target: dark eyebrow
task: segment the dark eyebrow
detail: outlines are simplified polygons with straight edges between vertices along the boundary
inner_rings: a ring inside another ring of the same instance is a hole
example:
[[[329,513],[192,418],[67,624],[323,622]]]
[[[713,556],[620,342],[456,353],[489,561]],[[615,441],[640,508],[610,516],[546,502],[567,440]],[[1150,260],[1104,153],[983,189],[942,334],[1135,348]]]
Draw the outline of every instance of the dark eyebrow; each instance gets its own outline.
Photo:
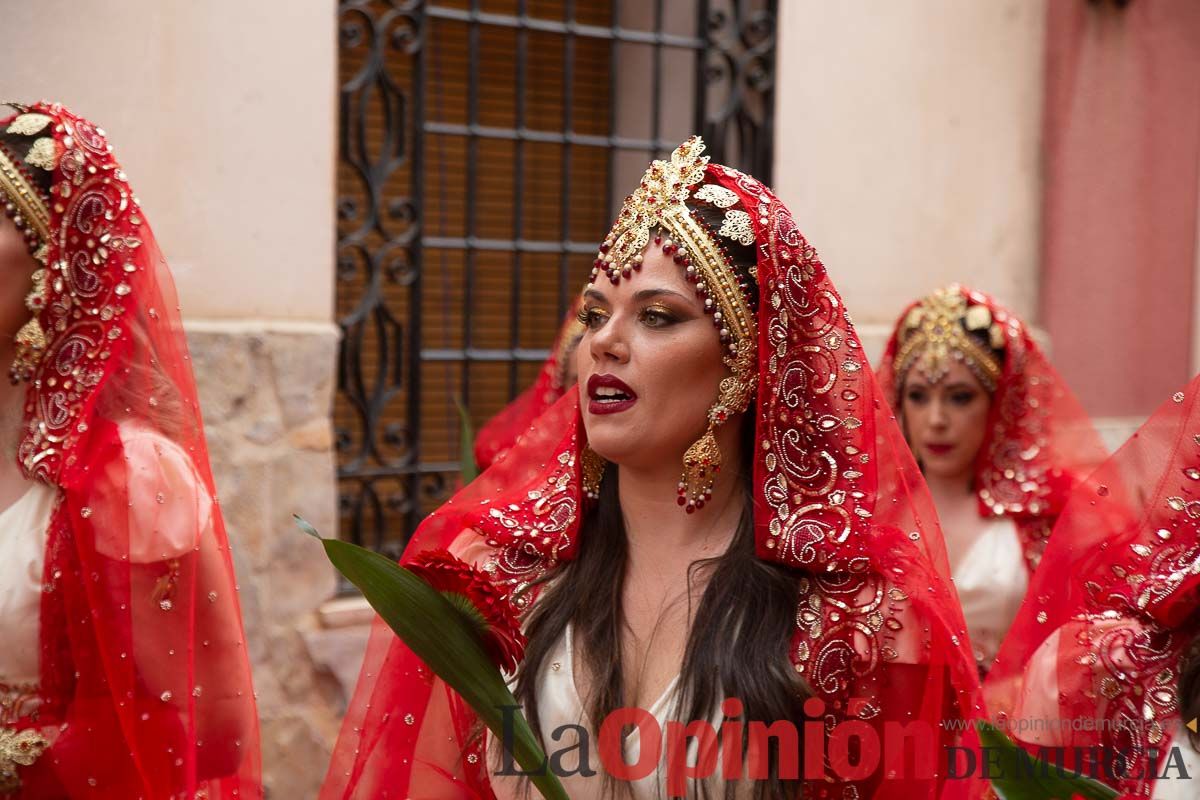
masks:
[[[677,298],[686,302],[691,302],[691,298],[684,294],[671,289],[661,287],[640,290],[633,295],[634,302],[641,302],[658,297],[668,296]],[[608,298],[601,292],[593,288],[589,288],[583,293],[584,298],[593,300],[602,303],[609,303]]]
[[[958,390],[962,389],[975,391],[975,387],[968,383],[959,381],[960,382],[949,383],[945,388],[950,391]]]
[[[662,296],[672,296],[686,301],[690,299],[685,295],[679,292],[665,288],[652,288],[637,291],[634,296],[634,300],[640,302]]]

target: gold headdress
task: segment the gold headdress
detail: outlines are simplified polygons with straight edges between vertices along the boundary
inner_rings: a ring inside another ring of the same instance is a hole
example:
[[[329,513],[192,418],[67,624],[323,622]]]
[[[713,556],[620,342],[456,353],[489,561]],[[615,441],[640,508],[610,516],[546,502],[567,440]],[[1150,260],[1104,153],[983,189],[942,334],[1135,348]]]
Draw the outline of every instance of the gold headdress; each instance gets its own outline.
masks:
[[[733,207],[740,201],[735,191],[715,184],[703,184],[709,157],[702,155],[706,145],[695,135],[674,150],[669,161],[654,160],[641,179],[639,187],[626,198],[615,223],[599,249],[590,280],[594,283],[603,271],[614,285],[641,269],[644,249],[650,244],[652,232],[660,228],[669,238],[655,242],[685,270],[703,303],[706,313],[711,313],[726,351],[724,361],[733,374],[721,382],[719,397],[708,413],[709,425],[705,434],[688,449],[684,461],[684,474],[679,486],[679,501],[690,512],[708,500],[722,459],[713,433],[716,426],[747,409],[756,383],[757,322],[745,283],[740,279],[720,243],[687,205],[689,196],[724,210],[724,220],[716,234],[749,246],[756,240],[748,212]]]
[[[936,384],[944,378],[952,358],[963,362],[989,391],[994,391],[1003,367],[992,350],[1004,350],[1005,340],[1003,326],[994,320],[991,310],[985,305],[970,303],[958,287],[952,286],[935,291],[911,309],[902,322],[898,336],[899,345],[893,364],[895,374],[900,381],[910,367],[915,367],[931,383]],[[986,336],[990,349],[979,342],[970,332],[981,332]]]
[[[10,104],[22,113],[11,121],[5,132],[6,138],[0,141],[0,200],[4,210],[22,234],[31,253],[45,267],[52,234],[49,198],[42,189],[39,172],[51,173],[57,165],[57,146],[49,135],[26,142],[15,137],[36,137],[51,125],[52,119],[44,114],[28,113],[24,106]],[[43,267],[33,274],[33,288],[25,302],[33,316],[15,335],[16,356],[9,373],[13,381],[27,380],[40,360],[46,346],[46,336],[39,319],[47,297],[47,273]]]
[[[57,162],[55,145],[52,137],[46,136],[32,141],[22,159],[10,148],[0,144],[0,192],[3,196],[4,209],[26,237],[36,255],[51,239],[49,203],[48,199],[30,170],[53,171]],[[33,137],[47,128],[51,121],[50,116],[34,113],[22,113],[9,124],[5,132],[11,136]]]

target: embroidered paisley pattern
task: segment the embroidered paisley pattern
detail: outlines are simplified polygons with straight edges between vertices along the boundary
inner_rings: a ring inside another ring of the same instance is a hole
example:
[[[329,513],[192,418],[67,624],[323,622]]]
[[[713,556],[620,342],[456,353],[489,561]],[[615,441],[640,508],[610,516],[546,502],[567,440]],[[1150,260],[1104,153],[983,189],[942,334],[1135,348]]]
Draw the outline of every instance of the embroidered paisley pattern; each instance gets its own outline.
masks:
[[[63,454],[71,451],[86,430],[85,411],[106,376],[105,366],[119,349],[128,346],[128,334],[122,319],[126,313],[130,288],[126,281],[130,254],[142,245],[138,230],[142,224],[136,201],[104,136],[98,129],[56,105],[37,107],[53,120],[53,136],[63,149],[57,168],[63,174],[53,182],[52,200],[64,223],[54,233],[47,258],[49,273],[49,296],[40,318],[49,340],[46,352],[32,379],[29,391],[31,418],[18,452],[26,476],[50,483],[56,482],[65,466]]]

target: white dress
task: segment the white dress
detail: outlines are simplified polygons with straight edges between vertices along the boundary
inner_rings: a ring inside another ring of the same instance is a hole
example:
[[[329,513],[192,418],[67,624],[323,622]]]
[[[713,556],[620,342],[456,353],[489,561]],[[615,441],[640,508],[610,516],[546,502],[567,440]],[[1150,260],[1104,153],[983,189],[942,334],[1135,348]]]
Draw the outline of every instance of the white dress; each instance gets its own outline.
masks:
[[[962,608],[977,663],[990,666],[1024,599],[1028,585],[1028,576],[1019,535],[1015,524],[1005,516],[988,520],[982,533],[975,538],[967,552],[951,572]]]
[[[35,688],[40,678],[39,665],[39,632],[45,544],[48,526],[56,498],[56,489],[44,484],[34,482],[19,499],[0,513],[0,643],[0,686],[5,694],[28,692]]]
[[[552,758],[554,753],[572,750],[560,759],[562,771],[571,773],[579,767],[581,749],[578,729],[565,728],[560,738],[554,739],[555,730],[576,724],[588,731],[588,766],[598,774],[590,778],[570,774],[559,779],[571,800],[597,800],[614,796],[605,792],[603,769],[597,750],[597,727],[591,724],[574,682],[572,627],[568,625],[564,635],[549,656],[538,686],[538,700],[541,729],[547,745],[547,755]],[[502,766],[500,749],[489,733],[488,744],[490,782],[498,800],[518,800],[528,796],[523,793],[528,783],[517,777],[496,774]],[[660,768],[666,761],[666,723],[676,718],[678,675],[647,710],[663,733],[659,762]],[[635,800],[654,800],[667,797],[665,771],[659,768],[641,780],[629,782],[630,793],[618,797],[631,797]],[[623,742],[624,759],[627,764],[637,763],[640,752],[640,729],[635,729]],[[716,774],[705,781],[711,797],[723,797],[724,781]],[[697,746],[693,738],[688,747],[688,764],[695,765]],[[718,709],[710,723],[718,731],[722,718]],[[749,796],[750,782],[745,782],[745,795]],[[693,786],[689,783],[688,797],[694,796]]]

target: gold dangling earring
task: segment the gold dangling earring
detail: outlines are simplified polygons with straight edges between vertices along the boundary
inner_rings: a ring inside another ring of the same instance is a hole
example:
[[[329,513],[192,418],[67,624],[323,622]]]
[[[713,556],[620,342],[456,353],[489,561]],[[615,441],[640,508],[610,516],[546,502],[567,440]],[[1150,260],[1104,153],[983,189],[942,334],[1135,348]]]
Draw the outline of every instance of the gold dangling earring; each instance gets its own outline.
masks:
[[[606,461],[589,446],[585,446],[582,456],[582,480],[584,495],[591,500],[598,500],[600,487],[606,465]]]
[[[732,414],[744,412],[748,406],[752,383],[741,375],[742,370],[721,381],[718,399],[708,412],[709,425],[705,433],[685,451],[682,477],[678,485],[677,502],[689,514],[701,508],[711,499],[715,480],[722,463],[722,455],[715,436],[716,427],[726,422]]]
[[[710,424],[704,435],[690,446],[685,454],[683,472],[678,488],[677,502],[690,514],[703,507],[711,498],[716,475],[720,471],[721,461],[721,453],[714,434],[715,422],[710,411]]]
[[[48,288],[46,269],[38,269],[33,276],[33,288],[24,301],[27,309],[34,315],[15,335],[16,355],[9,371],[10,380],[14,384],[29,380],[32,376],[43,356],[47,346],[47,337],[40,323],[40,314],[46,305]]]

